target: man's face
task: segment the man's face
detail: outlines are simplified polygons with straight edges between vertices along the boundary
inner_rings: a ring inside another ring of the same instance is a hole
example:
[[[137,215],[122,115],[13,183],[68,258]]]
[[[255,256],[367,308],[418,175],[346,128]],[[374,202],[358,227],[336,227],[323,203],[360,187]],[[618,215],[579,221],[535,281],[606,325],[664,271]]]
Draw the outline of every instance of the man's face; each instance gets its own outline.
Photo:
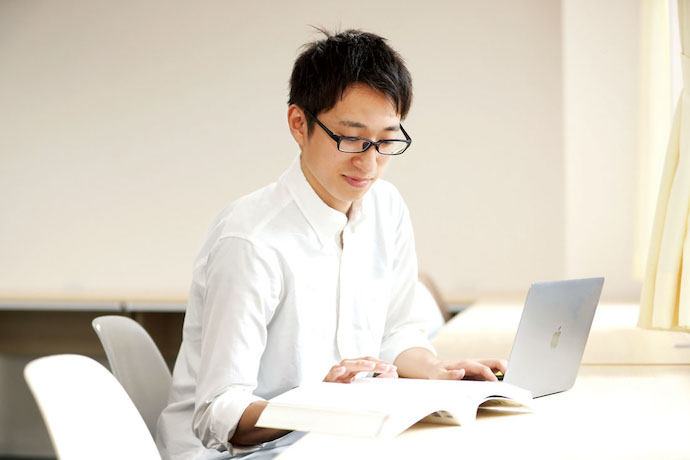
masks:
[[[306,135],[306,118],[303,135],[296,134],[291,116],[289,111],[289,120],[293,134],[302,147],[301,166],[306,178],[319,197],[330,207],[344,213],[348,212],[352,203],[363,196],[382,173],[391,157],[379,154],[374,146],[365,152],[355,154],[338,151],[337,143],[316,123],[311,135]],[[331,109],[317,115],[320,121],[336,135],[361,137],[376,141],[383,139],[403,139],[404,135],[400,132],[400,118],[389,99],[364,84],[357,84],[349,87],[340,101]]]

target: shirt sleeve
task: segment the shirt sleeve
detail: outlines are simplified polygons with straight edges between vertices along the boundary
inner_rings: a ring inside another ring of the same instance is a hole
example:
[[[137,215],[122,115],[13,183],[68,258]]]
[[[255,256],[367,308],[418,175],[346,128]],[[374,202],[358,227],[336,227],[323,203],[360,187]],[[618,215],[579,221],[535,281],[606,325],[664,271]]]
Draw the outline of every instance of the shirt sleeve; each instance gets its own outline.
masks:
[[[413,231],[408,209],[400,198],[401,209],[400,216],[395,234],[394,251],[394,258],[392,270],[392,298],[387,315],[380,355],[381,360],[393,363],[401,352],[410,348],[420,347],[425,348],[436,354],[434,349],[427,337],[425,312],[421,305],[415,301],[416,288],[418,279],[418,270]]]
[[[245,448],[238,449],[229,442],[245,409],[252,403],[262,399],[252,393],[256,388],[261,357],[265,348],[267,335],[267,326],[279,302],[281,289],[280,272],[275,255],[269,250],[246,239],[230,235],[220,239],[209,255],[206,268],[206,281],[202,320],[200,365],[198,371],[192,427],[195,434],[208,449],[227,450],[232,454],[254,450]]]

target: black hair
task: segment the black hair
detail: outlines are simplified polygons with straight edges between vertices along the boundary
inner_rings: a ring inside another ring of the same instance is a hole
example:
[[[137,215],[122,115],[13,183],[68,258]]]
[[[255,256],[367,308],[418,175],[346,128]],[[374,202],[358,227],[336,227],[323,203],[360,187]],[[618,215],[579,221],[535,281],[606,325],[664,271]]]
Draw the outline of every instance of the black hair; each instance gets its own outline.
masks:
[[[364,83],[389,98],[394,105],[398,114],[404,119],[410,108],[412,100],[412,83],[411,76],[401,56],[389,46],[386,39],[377,35],[359,30],[351,29],[333,34],[324,29],[318,29],[326,38],[303,45],[304,49],[295,62],[290,80],[289,105],[294,104],[316,116],[334,107],[351,84]],[[315,123],[312,117],[308,117],[308,133],[311,134]]]

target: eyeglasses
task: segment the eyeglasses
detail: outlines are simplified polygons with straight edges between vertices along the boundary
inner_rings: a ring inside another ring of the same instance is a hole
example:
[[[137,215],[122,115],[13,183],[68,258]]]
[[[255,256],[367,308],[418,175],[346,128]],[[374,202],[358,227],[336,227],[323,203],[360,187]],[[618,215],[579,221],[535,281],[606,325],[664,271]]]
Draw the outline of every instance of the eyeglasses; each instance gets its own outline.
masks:
[[[313,118],[316,122],[337,144],[338,150],[345,153],[362,153],[368,150],[371,146],[375,146],[378,153],[385,155],[400,155],[409,147],[412,141],[405,129],[400,124],[400,128],[406,139],[383,139],[376,142],[362,137],[342,136],[336,135],[323,124],[311,113],[305,109],[304,112]]]

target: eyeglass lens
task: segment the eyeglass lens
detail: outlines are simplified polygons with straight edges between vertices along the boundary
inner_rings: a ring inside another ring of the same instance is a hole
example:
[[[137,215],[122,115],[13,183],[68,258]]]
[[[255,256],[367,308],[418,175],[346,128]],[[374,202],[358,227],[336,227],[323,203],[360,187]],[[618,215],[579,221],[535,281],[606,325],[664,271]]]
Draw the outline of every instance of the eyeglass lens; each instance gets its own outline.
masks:
[[[351,153],[359,153],[368,149],[372,144],[372,142],[363,139],[353,138],[341,138],[339,145],[339,149],[344,152]],[[407,146],[406,142],[392,140],[392,141],[381,142],[378,147],[378,151],[383,154],[395,154],[404,150]]]

